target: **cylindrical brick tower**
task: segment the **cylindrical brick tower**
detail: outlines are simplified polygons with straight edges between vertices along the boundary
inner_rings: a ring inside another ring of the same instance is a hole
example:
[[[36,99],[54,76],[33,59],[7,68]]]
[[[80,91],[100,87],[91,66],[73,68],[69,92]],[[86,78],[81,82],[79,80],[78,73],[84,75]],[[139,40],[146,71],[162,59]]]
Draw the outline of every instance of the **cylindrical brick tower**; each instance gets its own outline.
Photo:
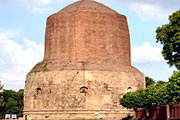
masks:
[[[56,60],[64,62],[64,61],[69,62],[67,61],[76,62],[81,62],[83,61],[92,64],[99,62],[110,64],[117,64],[130,65],[130,43],[128,26],[126,17],[103,5],[96,2],[89,1],[89,0],[80,1],[73,4],[65,8],[59,12],[55,14],[50,16],[47,20],[46,36],[45,49],[45,60]]]
[[[135,68],[131,66],[130,49],[130,36],[126,17],[122,15],[102,4],[91,0],[81,0],[70,5],[55,14],[48,17],[47,22],[45,41],[45,53],[44,60],[36,65],[28,74],[26,79],[24,103],[24,115],[33,118],[34,120],[43,119],[51,119],[55,120],[64,119],[93,119],[99,116],[103,116],[106,119],[117,119],[122,118],[133,112],[129,110],[127,110],[120,105],[119,100],[129,89],[133,91],[145,87],[144,75]]]

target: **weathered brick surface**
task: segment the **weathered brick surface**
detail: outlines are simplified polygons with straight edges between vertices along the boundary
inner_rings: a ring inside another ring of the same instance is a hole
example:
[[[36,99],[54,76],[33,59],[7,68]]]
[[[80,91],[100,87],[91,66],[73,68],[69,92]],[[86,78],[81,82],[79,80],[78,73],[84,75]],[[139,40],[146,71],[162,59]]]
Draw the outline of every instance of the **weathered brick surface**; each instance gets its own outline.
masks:
[[[127,21],[125,16],[119,14],[113,10],[99,3],[89,0],[83,0],[73,3],[72,5],[68,6],[57,13],[50,16],[47,21],[45,48],[45,53],[44,60],[35,66],[27,76],[25,88],[24,107],[24,114],[34,119],[38,120],[53,119],[51,120],[66,119],[78,119],[87,118],[85,119],[96,118],[95,113],[98,113],[106,119],[119,119],[133,113],[133,112],[124,108],[120,105],[119,100],[124,94],[128,92],[128,87],[133,91],[145,87],[145,82],[144,75],[135,68],[131,66],[130,51],[130,39]]]
[[[91,2],[87,1],[88,2],[76,2],[79,4],[74,7],[74,3],[71,8],[75,11],[69,10],[70,6],[61,11],[49,17],[47,21],[45,51],[45,59],[49,60],[50,59],[54,59],[62,61],[68,61],[79,62],[84,61],[90,63],[88,64],[93,64],[99,62],[122,64],[126,65],[130,65],[130,43],[128,26],[127,22],[126,17],[115,12],[109,8],[105,8],[102,6],[95,2]],[[92,7],[97,8],[98,10],[91,11]],[[91,6],[91,4],[94,5],[96,6]]]
[[[68,70],[59,71],[39,72],[29,74],[27,77],[25,93],[25,102],[24,111],[28,114],[34,111],[38,117],[43,117],[47,115],[43,113],[49,112],[58,114],[67,114],[70,110],[73,118],[76,117],[72,113],[76,113],[76,114],[84,112],[87,118],[92,118],[95,112],[102,114],[107,111],[107,114],[113,112],[113,117],[117,116],[121,116],[121,113],[118,113],[124,111],[127,115],[128,111],[122,107],[119,103],[119,99],[121,98],[123,94],[127,92],[128,87],[131,87],[133,91],[141,87],[142,88],[144,87],[144,83],[140,82],[144,76],[141,73],[133,71],[133,72],[106,71],[90,71]],[[81,93],[80,88],[84,86],[88,87],[87,93]],[[37,89],[38,88],[42,89],[38,94]],[[62,118],[66,118],[66,116],[61,115]],[[92,114],[89,117],[88,114]],[[53,115],[47,114],[51,116]]]

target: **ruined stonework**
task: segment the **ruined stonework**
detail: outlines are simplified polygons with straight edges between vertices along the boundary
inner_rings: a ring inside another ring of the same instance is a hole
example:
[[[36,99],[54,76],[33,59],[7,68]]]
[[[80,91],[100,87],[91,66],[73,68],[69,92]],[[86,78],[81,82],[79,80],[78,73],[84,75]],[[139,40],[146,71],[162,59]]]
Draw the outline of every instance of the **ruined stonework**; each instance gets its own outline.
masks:
[[[103,5],[94,1],[88,0],[81,0],[70,5],[58,12],[50,16],[47,20],[44,60],[36,65],[27,75],[25,87],[24,108],[24,115],[26,115],[34,120],[49,120],[72,119],[93,119],[97,116],[102,116],[106,119],[120,119],[127,116],[129,114],[133,114],[133,111],[125,109],[120,105],[119,100],[124,94],[131,90],[134,91],[140,88],[145,88],[145,82],[144,75],[135,68],[131,66],[130,49],[130,36],[126,17]]]

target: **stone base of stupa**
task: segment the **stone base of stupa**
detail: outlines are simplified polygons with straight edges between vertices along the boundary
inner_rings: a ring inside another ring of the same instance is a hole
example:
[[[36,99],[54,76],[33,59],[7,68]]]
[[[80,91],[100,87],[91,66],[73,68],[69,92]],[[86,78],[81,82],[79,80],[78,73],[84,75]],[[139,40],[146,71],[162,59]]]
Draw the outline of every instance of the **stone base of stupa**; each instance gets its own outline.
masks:
[[[65,110],[63,111],[49,110],[47,111],[26,111],[25,113],[27,116],[28,120],[30,119],[28,118],[32,118],[32,120],[100,120],[98,119],[103,118],[103,120],[121,120],[123,118],[127,117],[129,115],[133,115],[133,111],[121,110],[85,110],[87,111],[79,110]]]
[[[74,70],[71,64],[64,69],[60,69],[60,66],[58,71],[55,71],[52,63],[49,63],[49,68],[47,64],[47,70],[41,71],[35,70],[31,72],[27,75],[25,90],[25,97],[24,102],[26,103],[24,106],[24,115],[26,115],[34,120],[45,120],[74,119],[95,119],[97,114],[105,118],[112,119],[120,119],[127,116],[133,112],[129,111],[120,105],[120,98],[126,93],[130,90],[135,91],[139,88],[144,88],[144,82],[142,82],[144,75],[135,68],[131,66],[120,66],[113,70],[108,70],[108,68],[102,68],[105,70],[101,70],[96,64],[96,70],[92,70],[90,66],[82,64],[76,65],[75,68],[79,68],[78,70]],[[39,65],[39,69],[46,69],[40,67],[47,63],[43,63],[43,65]],[[95,66],[91,67],[95,69]],[[113,68],[113,65],[110,66]]]

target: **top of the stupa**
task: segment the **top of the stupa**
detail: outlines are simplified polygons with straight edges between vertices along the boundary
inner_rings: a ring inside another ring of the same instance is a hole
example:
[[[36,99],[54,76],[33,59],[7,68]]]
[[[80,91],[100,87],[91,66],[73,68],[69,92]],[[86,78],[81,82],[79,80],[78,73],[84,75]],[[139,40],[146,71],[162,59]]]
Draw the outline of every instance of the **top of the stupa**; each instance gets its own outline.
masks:
[[[91,0],[81,0],[79,1],[78,1],[74,3],[69,5],[60,11],[58,12],[65,12],[80,11],[87,11],[98,12],[102,12],[107,13],[116,14],[117,12],[110,8],[98,2]]]

